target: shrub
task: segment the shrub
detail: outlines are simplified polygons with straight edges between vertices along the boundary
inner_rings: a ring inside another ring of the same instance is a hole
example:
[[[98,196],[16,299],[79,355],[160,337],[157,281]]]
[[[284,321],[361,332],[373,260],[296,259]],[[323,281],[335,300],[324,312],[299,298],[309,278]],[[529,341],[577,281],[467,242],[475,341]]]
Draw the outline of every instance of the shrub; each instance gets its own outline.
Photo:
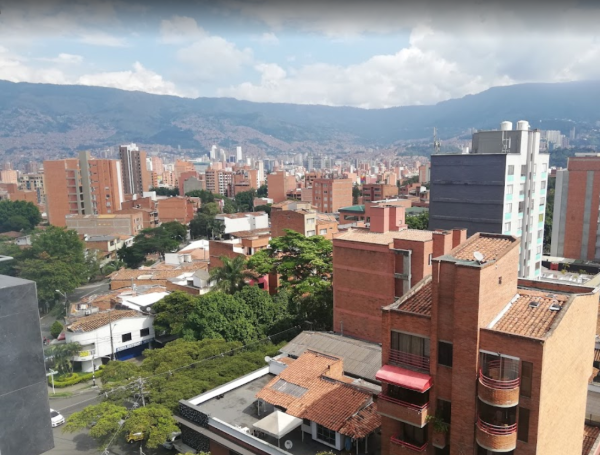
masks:
[[[74,373],[64,376],[59,376],[55,378],[54,383],[55,388],[61,388],[71,386],[83,382],[91,380],[93,376],[93,373]],[[100,366],[98,371],[95,372],[95,377],[98,378],[102,375],[103,366]],[[52,378],[48,376],[48,384],[52,386]]]
[[[51,336],[56,339],[59,336],[63,329],[63,326],[57,319],[52,325],[50,329]]]

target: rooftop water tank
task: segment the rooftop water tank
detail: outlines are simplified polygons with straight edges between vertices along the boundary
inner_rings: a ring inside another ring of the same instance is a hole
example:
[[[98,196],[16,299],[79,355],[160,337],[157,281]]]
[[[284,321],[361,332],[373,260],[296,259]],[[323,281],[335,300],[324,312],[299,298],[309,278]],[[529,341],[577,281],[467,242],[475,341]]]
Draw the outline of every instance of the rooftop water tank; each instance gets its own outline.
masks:
[[[500,130],[503,131],[508,131],[512,130],[512,122],[508,121],[503,121],[502,123],[501,121]]]
[[[525,131],[529,130],[529,123],[526,121],[522,120],[517,122],[517,130]]]

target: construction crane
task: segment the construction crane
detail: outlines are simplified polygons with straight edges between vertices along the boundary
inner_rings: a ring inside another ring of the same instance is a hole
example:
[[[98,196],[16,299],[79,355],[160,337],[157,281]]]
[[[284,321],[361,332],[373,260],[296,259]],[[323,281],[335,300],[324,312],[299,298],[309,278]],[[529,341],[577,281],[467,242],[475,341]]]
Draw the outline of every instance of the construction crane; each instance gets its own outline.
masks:
[[[437,136],[437,130],[435,126],[433,129],[433,152],[434,154],[438,154],[440,153],[441,143]]]

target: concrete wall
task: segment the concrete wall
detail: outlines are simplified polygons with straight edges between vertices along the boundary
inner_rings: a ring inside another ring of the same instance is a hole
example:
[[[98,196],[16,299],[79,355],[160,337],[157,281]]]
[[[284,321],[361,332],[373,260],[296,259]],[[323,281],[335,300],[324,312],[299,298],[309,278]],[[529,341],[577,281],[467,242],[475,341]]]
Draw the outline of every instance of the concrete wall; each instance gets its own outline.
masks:
[[[8,455],[37,455],[52,449],[54,445],[50,416],[44,361],[43,349],[35,282],[0,275],[0,291],[2,296],[0,300],[0,411],[0,453]]]

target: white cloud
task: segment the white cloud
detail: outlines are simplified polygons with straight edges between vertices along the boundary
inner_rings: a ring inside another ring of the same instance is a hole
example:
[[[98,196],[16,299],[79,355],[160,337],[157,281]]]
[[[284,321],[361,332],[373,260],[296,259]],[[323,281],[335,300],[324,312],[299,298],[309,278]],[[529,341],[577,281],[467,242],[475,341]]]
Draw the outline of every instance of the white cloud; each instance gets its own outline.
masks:
[[[126,90],[137,90],[155,94],[168,95],[183,96],[173,83],[168,81],[164,80],[162,76],[152,71],[145,68],[137,61],[133,66],[133,71],[106,72],[93,74],[83,75],[77,79],[76,84],[81,85],[99,86],[116,88]]]
[[[102,32],[97,32],[91,33],[84,34],[80,37],[80,41],[85,44],[93,45],[97,46],[116,47],[124,47],[128,46],[128,45],[125,39]]]
[[[70,54],[66,53],[60,53],[57,57],[49,58],[41,58],[38,60],[44,61],[61,64],[78,64],[83,61],[83,57],[79,55]]]
[[[60,69],[52,68],[40,69],[29,66],[27,60],[20,56],[10,52],[5,48],[0,45],[0,79],[15,82],[28,82],[39,83],[62,84],[69,83],[66,77]]]
[[[160,28],[161,42],[167,44],[178,44],[188,42],[191,40],[203,38],[207,36],[207,33],[202,28],[198,26],[196,20],[192,18],[183,16],[174,16],[170,19],[165,19],[161,21]]]
[[[274,33],[270,32],[265,32],[259,37],[255,40],[263,44],[271,45],[275,45],[279,44],[279,40],[277,36]]]

